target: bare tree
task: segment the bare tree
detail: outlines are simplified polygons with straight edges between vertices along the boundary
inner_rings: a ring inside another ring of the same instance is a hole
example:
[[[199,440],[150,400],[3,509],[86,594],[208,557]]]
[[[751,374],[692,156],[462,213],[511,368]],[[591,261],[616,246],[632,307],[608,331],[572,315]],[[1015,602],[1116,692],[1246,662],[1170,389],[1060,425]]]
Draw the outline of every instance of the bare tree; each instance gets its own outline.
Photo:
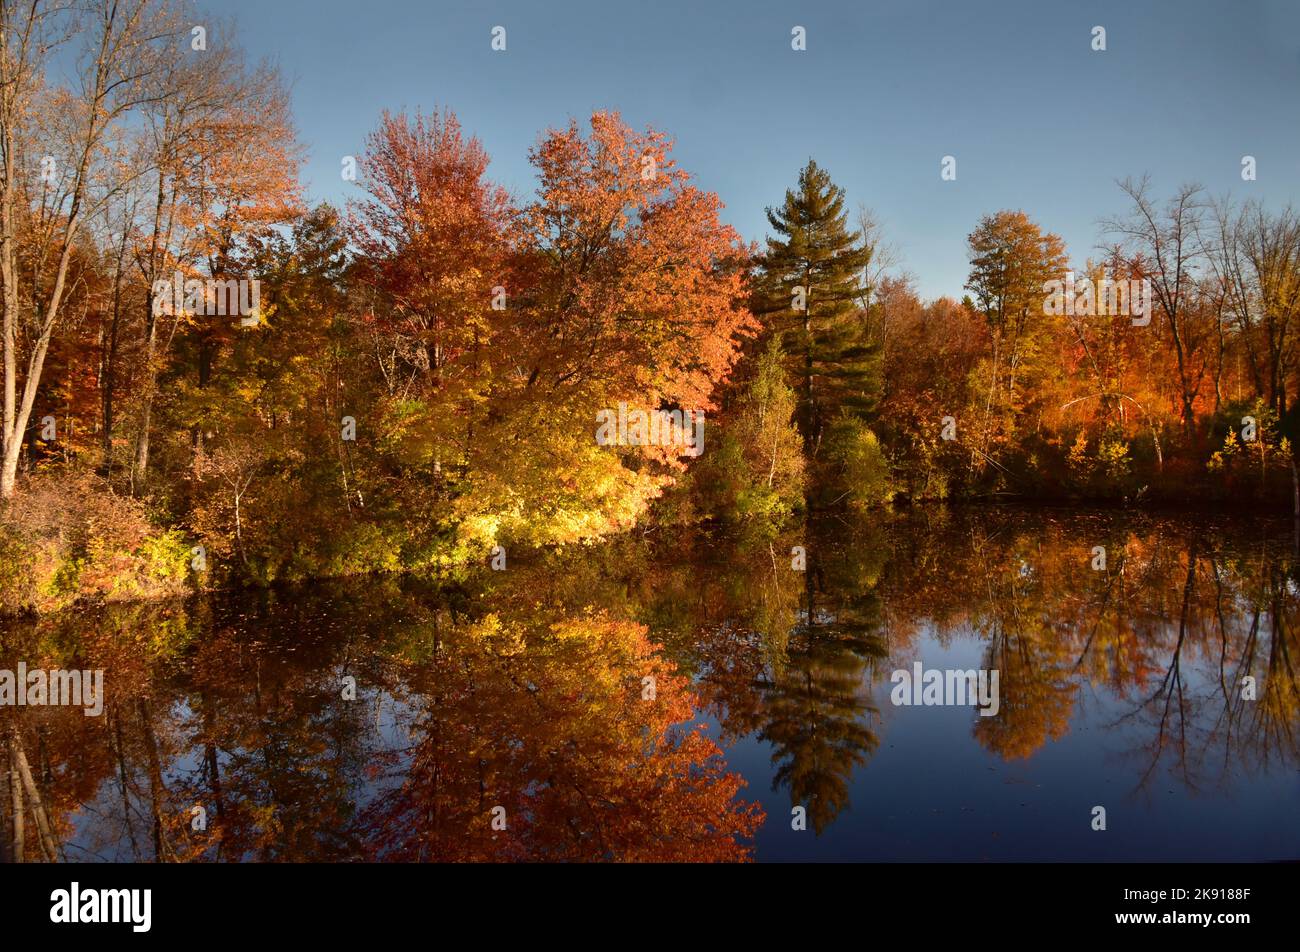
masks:
[[[1155,303],[1164,317],[1175,350],[1182,420],[1188,443],[1193,440],[1195,432],[1194,401],[1200,385],[1200,376],[1194,370],[1193,358],[1201,343],[1192,318],[1196,265],[1202,254],[1200,231],[1204,209],[1200,186],[1194,183],[1183,184],[1161,209],[1151,197],[1149,175],[1138,180],[1126,179],[1118,184],[1133,202],[1132,210],[1125,216],[1103,220],[1103,228],[1117,235],[1132,267],[1151,279]]]
[[[0,110],[5,142],[1,202],[0,271],[4,281],[4,404],[3,458],[0,462],[0,498],[13,495],[23,437],[34,406],[49,345],[64,310],[70,268],[86,223],[140,170],[122,168],[119,163],[102,162],[105,147],[120,122],[137,107],[165,93],[152,81],[179,32],[172,7],[163,0],[100,0],[84,7],[57,7],[32,0],[20,10],[16,2],[0,5],[0,32],[3,36],[4,88]],[[44,37],[57,36],[60,27],[74,32],[82,41],[75,84],[72,89],[46,90],[41,80],[55,44]],[[33,242],[33,272],[25,276],[19,271],[17,249],[21,233]],[[45,145],[40,189],[25,165]],[[26,359],[19,396],[19,349],[26,343]],[[29,221],[35,207],[39,215],[34,228]]]

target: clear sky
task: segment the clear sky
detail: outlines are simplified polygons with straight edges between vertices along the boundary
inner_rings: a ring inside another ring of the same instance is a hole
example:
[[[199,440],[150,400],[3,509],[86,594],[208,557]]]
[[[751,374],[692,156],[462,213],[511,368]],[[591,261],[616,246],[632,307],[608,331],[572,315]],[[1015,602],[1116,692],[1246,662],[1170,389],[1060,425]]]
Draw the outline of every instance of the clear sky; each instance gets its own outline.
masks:
[[[300,133],[311,154],[305,171],[310,197],[340,203],[356,188],[339,177],[341,156],[358,154],[381,109],[451,107],[492,156],[491,177],[522,198],[535,186],[525,155],[542,130],[601,109],[616,109],[634,126],[654,125],[675,137],[677,161],[726,204],[725,217],[748,241],[765,235],[764,206],[777,204],[811,156],[847,190],[849,202],[873,207],[923,295],[961,294],[966,275],[965,238],[983,213],[1017,207],[1066,240],[1072,260],[1081,264],[1099,242],[1098,219],[1127,208],[1115,179],[1149,172],[1161,196],[1183,181],[1196,180],[1214,192],[1300,205],[1300,2],[1296,0],[1006,0],[637,0],[205,0],[204,9],[235,17],[246,49],[277,61],[291,86]],[[957,157],[957,181],[940,181],[942,156]],[[491,51],[491,29],[498,24],[507,30],[507,51]],[[1241,157],[1256,157],[1258,181],[1241,181]],[[791,28],[807,28],[807,51],[791,50]],[[1107,51],[1091,51],[1092,27],[1105,26]]]

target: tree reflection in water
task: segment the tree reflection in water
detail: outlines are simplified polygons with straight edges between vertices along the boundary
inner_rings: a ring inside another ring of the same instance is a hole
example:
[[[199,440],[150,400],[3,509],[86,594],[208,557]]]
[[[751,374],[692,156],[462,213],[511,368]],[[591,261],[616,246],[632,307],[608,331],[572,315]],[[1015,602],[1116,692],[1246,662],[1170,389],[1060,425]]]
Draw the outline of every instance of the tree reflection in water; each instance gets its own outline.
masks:
[[[277,860],[747,860],[762,822],[785,824],[791,804],[806,807],[812,837],[836,826],[888,734],[889,674],[935,652],[970,642],[1002,677],[999,715],[969,718],[951,744],[972,743],[1000,763],[1029,762],[1094,711],[1109,748],[1108,768],[1131,796],[1174,778],[1185,797],[1249,790],[1253,779],[1296,769],[1300,702],[1296,666],[1300,563],[1287,525],[1114,513],[933,509],[881,523],[831,517],[783,535],[689,533],[655,543],[634,536],[597,548],[512,559],[510,568],[444,587],[391,579],[357,579],[180,603],[124,605],[3,623],[0,666],[104,668],[107,700],[101,718],[71,708],[0,707],[1,856],[8,860],[272,861]],[[741,742],[759,745],[771,761],[769,774],[745,778],[728,753]],[[808,549],[807,571],[791,568],[793,545]],[[356,680],[356,700],[342,699],[348,677]],[[1096,545],[1106,548],[1106,566],[1094,569]]]

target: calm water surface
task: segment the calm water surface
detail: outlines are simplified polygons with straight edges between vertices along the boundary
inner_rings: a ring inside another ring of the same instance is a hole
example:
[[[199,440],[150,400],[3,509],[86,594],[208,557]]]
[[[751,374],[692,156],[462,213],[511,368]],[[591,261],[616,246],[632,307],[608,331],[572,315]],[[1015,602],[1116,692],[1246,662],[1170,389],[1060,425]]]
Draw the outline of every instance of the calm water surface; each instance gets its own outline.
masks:
[[[174,603],[113,606],[31,621],[0,621],[0,668],[103,668],[107,700],[99,718],[72,708],[0,708],[0,770],[21,756],[32,770],[41,802],[26,801],[25,858],[75,861],[462,860],[1300,860],[1300,569],[1290,523],[1220,516],[951,509],[875,521],[835,518],[774,538],[698,533],[633,538],[509,560],[508,568],[441,584],[359,578]],[[893,671],[923,668],[998,671],[998,714],[984,717],[974,705],[895,706]],[[12,859],[9,791],[3,784],[4,857]],[[792,569],[792,546],[806,548],[807,571]],[[1106,830],[1093,830],[1096,806],[1105,808]],[[51,832],[42,845],[37,811]]]

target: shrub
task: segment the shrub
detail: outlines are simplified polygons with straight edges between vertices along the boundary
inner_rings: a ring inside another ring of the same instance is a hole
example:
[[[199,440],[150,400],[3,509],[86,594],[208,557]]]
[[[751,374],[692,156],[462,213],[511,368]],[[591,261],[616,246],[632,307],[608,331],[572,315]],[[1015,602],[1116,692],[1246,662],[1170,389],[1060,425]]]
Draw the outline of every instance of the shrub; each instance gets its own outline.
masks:
[[[156,530],[141,502],[114,494],[107,486],[89,475],[36,478],[0,508],[0,613],[55,611],[80,600],[119,601],[185,594],[190,582],[188,543],[178,530]]]

